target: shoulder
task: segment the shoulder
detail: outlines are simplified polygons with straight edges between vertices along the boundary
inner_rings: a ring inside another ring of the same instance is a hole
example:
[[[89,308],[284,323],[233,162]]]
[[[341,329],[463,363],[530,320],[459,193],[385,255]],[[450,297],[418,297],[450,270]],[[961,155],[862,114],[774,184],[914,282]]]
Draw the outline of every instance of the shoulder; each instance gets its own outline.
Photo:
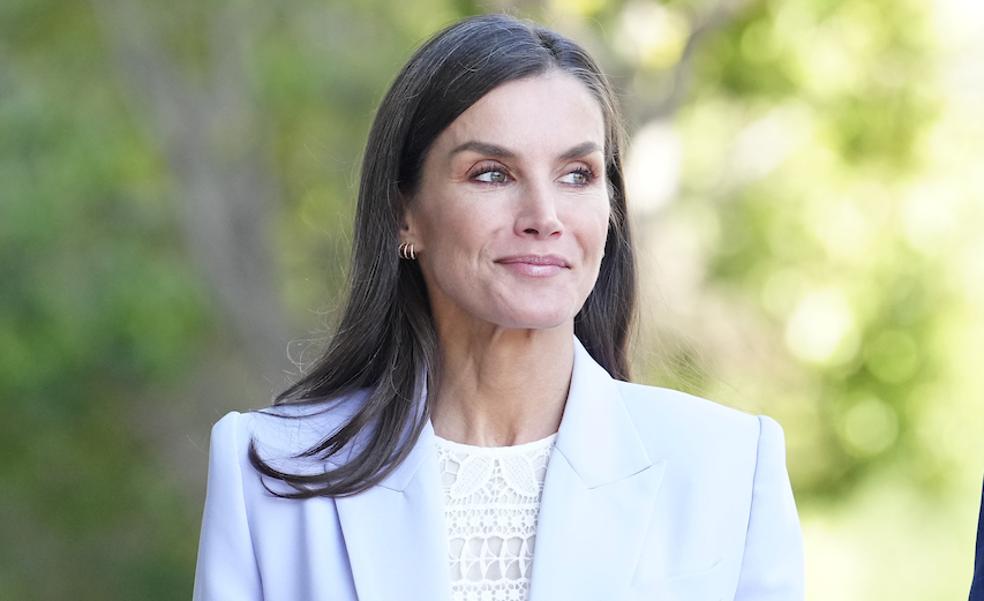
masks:
[[[764,415],[753,415],[694,395],[671,389],[618,381],[618,387],[625,406],[648,450],[657,456],[682,458],[691,463],[701,461],[726,465],[739,461],[743,463],[750,459],[753,466],[761,444],[783,447],[782,429],[776,421]]]
[[[212,426],[211,443],[212,451],[235,455],[245,461],[248,447],[252,444],[263,459],[274,462],[285,461],[295,462],[297,455],[315,446],[344,426],[362,405],[369,392],[363,390],[332,399],[304,403],[276,405],[244,412],[233,411],[226,414]]]

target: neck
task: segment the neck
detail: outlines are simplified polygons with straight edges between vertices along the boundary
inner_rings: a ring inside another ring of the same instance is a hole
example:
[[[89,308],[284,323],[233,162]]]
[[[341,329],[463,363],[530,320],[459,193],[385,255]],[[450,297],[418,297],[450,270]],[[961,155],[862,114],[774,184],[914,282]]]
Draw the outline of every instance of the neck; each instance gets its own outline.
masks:
[[[441,370],[436,401],[432,405],[432,422],[436,434],[450,440],[480,446],[502,446],[520,444],[544,438],[558,430],[567,396],[573,367],[573,323],[544,330],[506,330],[495,328],[470,332],[465,335],[438,332],[441,345]]]

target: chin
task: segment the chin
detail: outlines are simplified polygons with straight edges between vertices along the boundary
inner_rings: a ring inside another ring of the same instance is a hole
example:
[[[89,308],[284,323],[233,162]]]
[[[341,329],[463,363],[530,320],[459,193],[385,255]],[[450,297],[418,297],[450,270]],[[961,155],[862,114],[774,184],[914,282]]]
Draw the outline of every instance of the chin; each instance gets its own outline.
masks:
[[[544,311],[542,307],[537,310],[513,311],[499,319],[495,320],[500,327],[512,329],[528,329],[543,330],[556,328],[572,321],[573,315],[568,311]]]

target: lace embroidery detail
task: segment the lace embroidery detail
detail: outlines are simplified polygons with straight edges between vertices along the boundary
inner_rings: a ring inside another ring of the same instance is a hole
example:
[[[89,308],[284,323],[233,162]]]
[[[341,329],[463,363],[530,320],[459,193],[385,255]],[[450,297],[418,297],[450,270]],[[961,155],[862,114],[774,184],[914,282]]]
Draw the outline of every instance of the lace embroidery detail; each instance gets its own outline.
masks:
[[[445,502],[445,513],[448,530],[452,601],[526,601],[528,591],[540,498],[550,452],[557,434],[534,442],[504,447],[480,447],[453,442],[437,437],[437,449]]]

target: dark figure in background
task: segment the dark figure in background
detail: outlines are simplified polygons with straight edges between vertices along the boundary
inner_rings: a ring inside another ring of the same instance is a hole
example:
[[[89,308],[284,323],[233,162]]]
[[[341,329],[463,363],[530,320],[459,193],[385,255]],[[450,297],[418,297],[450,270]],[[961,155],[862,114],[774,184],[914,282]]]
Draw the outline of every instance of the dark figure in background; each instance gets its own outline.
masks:
[[[977,538],[974,574],[969,597],[969,601],[984,601],[984,491],[982,491],[982,502],[979,519]]]

